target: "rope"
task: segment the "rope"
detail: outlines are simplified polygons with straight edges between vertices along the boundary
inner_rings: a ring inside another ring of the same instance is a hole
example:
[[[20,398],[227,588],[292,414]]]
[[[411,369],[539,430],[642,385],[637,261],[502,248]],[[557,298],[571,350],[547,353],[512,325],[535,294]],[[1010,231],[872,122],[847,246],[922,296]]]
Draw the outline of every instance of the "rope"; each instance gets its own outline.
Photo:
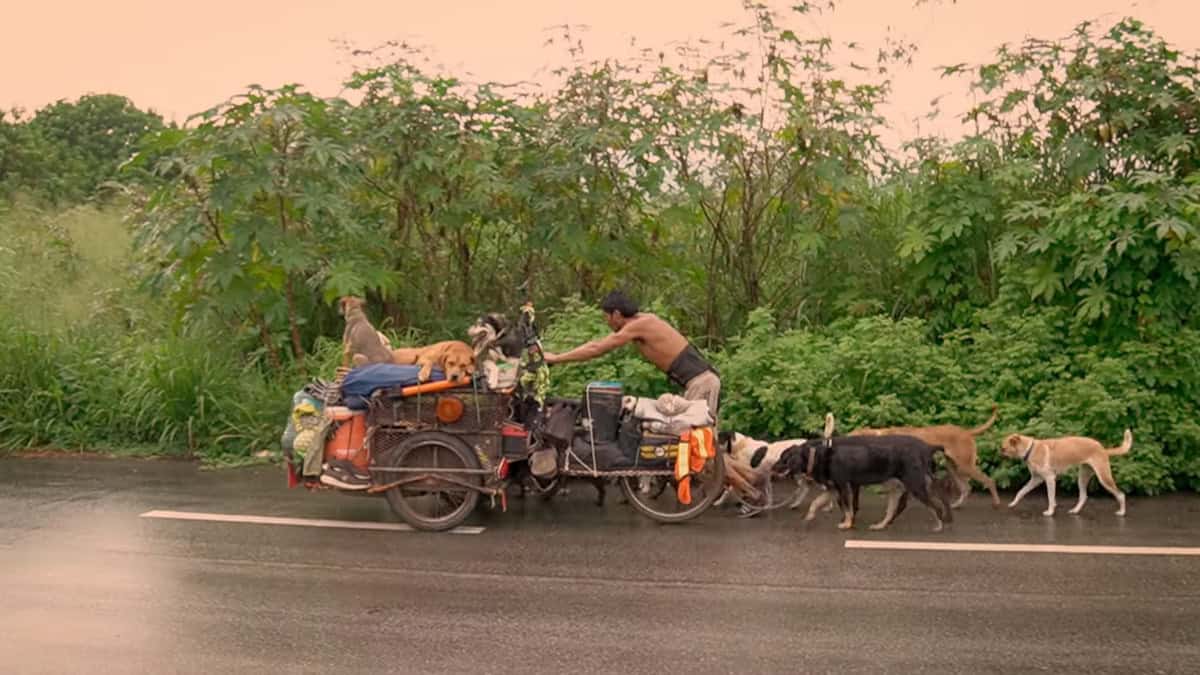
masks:
[[[597,471],[593,469],[585,470],[571,469],[567,469],[560,472],[562,475],[578,477],[612,477],[616,478],[625,477],[673,477],[673,471],[669,470],[646,470],[624,469]]]

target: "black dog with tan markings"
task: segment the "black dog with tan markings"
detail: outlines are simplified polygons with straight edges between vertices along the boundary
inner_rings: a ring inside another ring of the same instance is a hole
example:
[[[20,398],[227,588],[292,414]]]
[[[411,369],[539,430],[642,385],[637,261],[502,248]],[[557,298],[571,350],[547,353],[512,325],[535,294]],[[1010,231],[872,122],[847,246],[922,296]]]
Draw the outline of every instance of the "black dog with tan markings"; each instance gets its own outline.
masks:
[[[944,523],[953,521],[945,486],[949,483],[934,476],[936,454],[944,454],[943,447],[930,445],[914,437],[898,435],[883,436],[839,436],[821,439],[810,439],[784,450],[774,468],[775,473],[792,477],[805,477],[835,493],[844,517],[839,529],[852,529],[859,504],[860,487],[867,485],[888,484],[893,490],[886,517],[870,529],[885,528],[904,510],[909,492],[932,512],[936,521],[934,531],[942,531]]]

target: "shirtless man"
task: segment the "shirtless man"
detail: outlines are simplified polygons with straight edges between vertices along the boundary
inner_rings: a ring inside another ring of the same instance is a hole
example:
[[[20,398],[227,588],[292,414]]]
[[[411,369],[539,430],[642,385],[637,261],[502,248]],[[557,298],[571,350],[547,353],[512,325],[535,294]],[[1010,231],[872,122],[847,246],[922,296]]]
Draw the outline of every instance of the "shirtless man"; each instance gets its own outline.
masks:
[[[621,291],[612,291],[599,303],[606,320],[613,333],[563,353],[544,352],[545,362],[550,365],[591,360],[632,342],[643,356],[667,375],[669,379],[684,390],[683,398],[690,400],[706,400],[715,420],[718,412],[721,383],[717,371],[674,327],[654,314],[640,312],[638,304]],[[747,481],[745,473],[730,457],[725,457],[727,479],[741,493],[756,498],[760,492]]]

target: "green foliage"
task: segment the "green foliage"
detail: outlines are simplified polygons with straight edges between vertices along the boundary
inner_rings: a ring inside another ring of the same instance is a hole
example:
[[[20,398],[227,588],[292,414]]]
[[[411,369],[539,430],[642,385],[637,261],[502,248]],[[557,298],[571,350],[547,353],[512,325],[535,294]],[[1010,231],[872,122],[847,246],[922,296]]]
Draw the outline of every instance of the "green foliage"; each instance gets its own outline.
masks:
[[[1007,433],[1025,433],[1043,437],[1086,434],[1116,447],[1125,428],[1132,428],[1135,438],[1132,455],[1112,461],[1118,482],[1129,489],[1150,494],[1181,488],[1196,488],[1200,445],[1196,426],[1199,334],[1189,332],[1126,345],[1111,355],[1104,348],[1069,342],[1062,329],[1070,322],[1061,311],[1051,310],[1012,319],[987,312],[978,317],[980,328],[961,330],[940,343],[928,340],[928,327],[914,318],[895,323],[877,317],[843,321],[820,330],[774,331],[765,312],[754,313],[746,333],[733,343],[720,361],[727,398],[723,424],[771,439],[819,434],[825,412],[834,412],[843,431],[863,426],[919,425],[952,423],[972,428],[985,420],[993,403],[1000,406],[1000,421],[979,440],[981,462],[1002,486],[1014,487],[1028,478],[1023,466],[997,457],[999,442]]]
[[[163,128],[162,118],[155,113],[140,110],[122,95],[86,95],[73,102],[61,100],[43,108],[26,120],[18,110],[7,114],[0,112],[0,198],[19,192],[28,193],[41,200],[59,204],[72,204],[94,197],[103,186],[117,178],[119,167],[135,153],[142,138]],[[146,179],[145,175],[126,174],[126,179]]]
[[[359,102],[317,98],[292,85],[269,91],[257,87],[197,117],[189,130],[167,129],[145,147],[162,159],[132,164],[153,171],[162,181],[146,199],[138,224],[140,246],[157,266],[153,281],[184,316],[206,313],[237,324],[277,368],[302,356],[332,322],[327,303],[341,293],[361,293],[381,302],[391,320],[461,337],[461,323],[482,310],[518,305],[517,287],[528,283],[539,302],[580,293],[590,301],[614,285],[665,298],[703,345],[714,345],[736,331],[748,307],[763,305],[787,322],[830,318],[849,297],[860,315],[884,304],[863,295],[885,291],[892,281],[888,271],[848,288],[845,276],[820,262],[848,262],[860,247],[879,241],[869,214],[889,214],[872,198],[869,210],[858,203],[887,159],[877,137],[883,121],[875,111],[887,94],[886,68],[909,54],[905,45],[883,53],[861,82],[830,77],[835,49],[829,41],[801,39],[765,7],[747,6],[751,24],[730,31],[728,48],[702,57],[692,48],[682,49],[675,64],[653,49],[630,61],[587,61],[567,30],[573,58],[557,90],[527,91],[490,84],[469,86],[455,77],[427,72],[406,59],[354,72],[345,84]],[[893,258],[885,246],[873,246],[880,261]]]
[[[128,240],[122,223],[109,213],[82,206],[54,216],[26,206],[0,215],[0,267],[5,271],[0,286],[0,442],[0,448],[51,446],[75,449],[116,448],[153,445],[162,453],[192,452],[214,457],[225,453],[244,454],[248,448],[268,447],[286,411],[287,401],[277,397],[282,383],[246,369],[240,349],[217,329],[197,325],[179,333],[163,320],[162,309],[134,290],[135,279],[126,273]]]
[[[544,89],[475,84],[418,65],[411,55],[358,69],[347,78],[348,99],[316,97],[296,85],[250,89],[172,129],[118,96],[91,96],[0,120],[0,445],[89,447],[151,444],[233,463],[275,443],[290,395],[307,377],[329,377],[340,356],[335,296],[366,295],[370,317],[400,345],[459,337],[481,311],[513,312],[528,292],[541,310],[548,348],[561,351],[607,333],[594,302],[610,287],[623,286],[709,351],[723,374],[726,423],[751,433],[780,438],[814,431],[831,410],[843,426],[982,422],[994,401],[1002,421],[979,441],[983,463],[1006,486],[1024,479],[1024,469],[994,453],[1004,433],[1087,434],[1115,445],[1126,426],[1135,432],[1134,452],[1113,462],[1121,485],[1146,493],[1200,486],[1200,336],[1195,301],[1200,273],[1200,103],[1196,55],[1177,51],[1135,20],[1082,25],[1067,39],[1002,46],[991,63],[945,69],[971,75],[973,132],[958,142],[916,138],[900,156],[879,143],[891,67],[907,65],[912,45],[887,44],[874,56],[809,31],[806,13],[830,10],[830,3],[801,3],[781,14],[747,1],[745,26],[732,26],[721,43],[651,50],[626,60],[590,61],[570,28],[552,40],[569,46],[556,86]],[[666,378],[629,348],[594,362],[553,368],[553,394],[577,397],[589,381],[619,379],[631,393],[652,396],[669,389]]]
[[[1085,22],[1063,42],[1028,39],[1018,49],[1001,48],[997,62],[979,67],[972,87],[981,102],[969,113],[980,131],[954,147],[924,149],[920,168],[925,190],[919,218],[909,227],[901,253],[918,263],[920,292],[936,307],[969,299],[976,308],[1005,295],[1013,312],[1033,303],[1071,307],[1079,327],[1107,339],[1125,339],[1156,323],[1168,328],[1195,324],[1194,300],[1200,281],[1200,241],[1195,234],[1200,210],[1200,154],[1192,140],[1200,129],[1200,74],[1194,58],[1176,51],[1136,20],[1124,19],[1105,31]]]
[[[346,236],[353,233],[345,203],[348,151],[340,141],[342,104],[319,99],[289,86],[272,92],[253,87],[244,97],[201,114],[198,126],[188,131],[169,129],[152,139],[132,166],[153,170],[163,181],[145,205],[136,243],[148,262],[169,261],[148,275],[149,287],[169,298],[185,320],[214,320],[237,327],[243,336],[259,336],[262,353],[277,369],[282,365],[278,343],[288,344],[291,359],[302,362],[307,350],[303,327],[338,295],[360,293],[368,287],[388,289],[394,281],[376,257],[383,249]],[[335,260],[332,251],[346,253]]]

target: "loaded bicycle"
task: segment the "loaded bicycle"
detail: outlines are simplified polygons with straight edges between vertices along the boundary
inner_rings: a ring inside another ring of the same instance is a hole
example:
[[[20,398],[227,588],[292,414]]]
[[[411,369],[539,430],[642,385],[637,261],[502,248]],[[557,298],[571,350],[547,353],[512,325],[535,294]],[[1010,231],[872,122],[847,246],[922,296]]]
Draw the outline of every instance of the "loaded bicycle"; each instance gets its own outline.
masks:
[[[516,484],[545,497],[557,493],[569,479],[617,482],[630,505],[645,516],[664,523],[684,522],[702,514],[721,494],[724,484],[724,465],[711,426],[685,429],[675,434],[647,432],[620,383],[591,383],[579,399],[549,397],[550,369],[545,362],[533,304],[527,301],[520,309],[517,329],[525,337],[512,387],[491,389],[479,374],[467,380],[378,387],[360,401],[360,412],[342,415],[333,424],[324,455],[349,457],[369,478],[361,492],[385,497],[393,511],[411,527],[431,531],[449,530],[465,522],[483,498],[504,511],[509,487]],[[335,385],[326,399],[332,409],[344,410],[345,398]],[[304,483],[292,461],[287,463],[292,485]],[[354,443],[356,424],[360,443]]]

